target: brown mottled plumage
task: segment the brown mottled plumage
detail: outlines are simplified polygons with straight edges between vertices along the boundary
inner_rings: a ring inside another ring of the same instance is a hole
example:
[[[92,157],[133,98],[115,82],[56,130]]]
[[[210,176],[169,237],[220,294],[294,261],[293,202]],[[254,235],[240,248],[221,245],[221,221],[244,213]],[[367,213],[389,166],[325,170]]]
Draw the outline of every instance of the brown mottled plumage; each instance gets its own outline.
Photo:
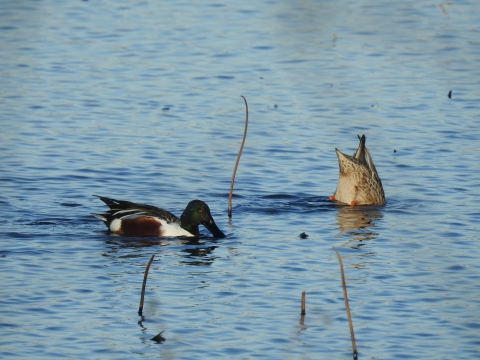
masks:
[[[360,143],[358,148],[354,155],[350,156],[342,153],[336,148],[336,152],[339,164],[339,178],[335,194],[329,199],[351,205],[381,205],[385,203],[385,197],[383,187],[368,150],[365,146],[365,134],[359,137]]]

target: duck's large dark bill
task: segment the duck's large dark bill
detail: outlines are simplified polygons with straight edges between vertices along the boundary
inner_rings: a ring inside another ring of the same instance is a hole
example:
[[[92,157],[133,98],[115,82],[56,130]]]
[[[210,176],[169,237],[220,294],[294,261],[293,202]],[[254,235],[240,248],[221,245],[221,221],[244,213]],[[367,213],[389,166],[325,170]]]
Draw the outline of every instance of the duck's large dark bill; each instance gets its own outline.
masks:
[[[213,220],[213,219],[210,220],[205,222],[204,225],[212,234],[214,237],[218,238],[222,238],[226,237],[224,233],[219,229]]]

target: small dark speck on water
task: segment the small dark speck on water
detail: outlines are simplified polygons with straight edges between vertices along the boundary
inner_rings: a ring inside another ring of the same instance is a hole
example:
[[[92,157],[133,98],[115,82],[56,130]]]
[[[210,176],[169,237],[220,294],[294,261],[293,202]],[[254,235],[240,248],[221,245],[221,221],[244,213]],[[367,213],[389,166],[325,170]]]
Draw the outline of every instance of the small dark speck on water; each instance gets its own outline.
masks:
[[[451,98],[452,93],[451,89],[448,94],[448,98]]]
[[[274,108],[278,108],[278,105],[276,104],[275,103]]]
[[[161,109],[164,111],[167,111],[171,109],[169,107],[165,107]]]
[[[261,79],[265,79],[263,77],[259,77]]]
[[[394,149],[394,153],[396,153],[396,149]]]
[[[304,239],[308,238],[308,236],[305,232],[303,232],[298,236],[302,239]]]
[[[78,207],[82,205],[75,203],[74,203],[61,203],[60,206],[69,207]]]

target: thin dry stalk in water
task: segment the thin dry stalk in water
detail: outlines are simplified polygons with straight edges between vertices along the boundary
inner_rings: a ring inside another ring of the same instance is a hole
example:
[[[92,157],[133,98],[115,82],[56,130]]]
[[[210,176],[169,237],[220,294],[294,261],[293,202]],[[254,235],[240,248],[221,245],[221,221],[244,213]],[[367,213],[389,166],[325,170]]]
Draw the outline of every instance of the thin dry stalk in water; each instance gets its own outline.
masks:
[[[142,316],[143,310],[144,297],[146,284],[149,269],[154,258],[154,254],[153,253],[147,265],[144,275],[142,290],[141,295],[140,303],[138,312],[139,316]]]
[[[351,341],[352,341],[353,357],[355,359],[357,359],[357,350],[355,341],[354,332],[349,306],[346,285],[345,280],[342,260],[340,255],[338,251],[334,246],[333,248],[337,255],[339,261],[342,281],[343,291],[346,310],[348,320],[350,329]]]
[[[301,316],[299,324],[303,326],[304,326],[304,320],[306,312],[305,311],[305,291],[302,292],[301,303]]]
[[[239,151],[234,169],[232,176],[230,190],[228,202],[228,217],[231,218],[232,216],[232,201],[234,182],[235,177],[240,158],[243,150],[244,144],[246,139],[248,124],[248,105],[245,97],[242,95],[241,97],[243,98],[245,103],[246,109],[246,117],[244,134],[242,143]]]
[[[305,291],[302,292],[301,303],[301,316],[306,315],[305,306],[305,299],[306,301],[305,297],[306,297]]]

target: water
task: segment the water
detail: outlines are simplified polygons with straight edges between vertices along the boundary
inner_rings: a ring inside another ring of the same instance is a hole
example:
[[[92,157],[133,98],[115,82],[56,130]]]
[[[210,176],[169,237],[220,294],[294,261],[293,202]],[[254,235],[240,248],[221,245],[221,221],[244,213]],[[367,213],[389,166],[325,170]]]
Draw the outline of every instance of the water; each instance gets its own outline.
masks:
[[[477,242],[479,230],[479,109],[480,46],[476,2],[285,2],[154,2],[72,1],[3,2],[0,12],[0,184],[1,220],[0,354],[1,358],[270,358],[286,359],[351,358],[351,347],[343,300],[338,263],[332,246],[338,247],[344,262],[351,310],[360,358],[470,359],[479,357],[480,269]],[[217,224],[228,236],[216,241],[205,230],[197,243],[173,239],[127,238],[108,235],[102,223],[89,214],[105,208],[93,194],[158,205],[180,215],[187,202],[198,197],[208,203]],[[384,187],[388,203],[383,207],[337,207],[327,200],[335,189],[339,169],[333,148],[352,154],[358,144],[356,134],[364,134]],[[248,98],[251,125],[236,180],[232,222],[227,219],[227,196],[231,174],[243,131],[244,107],[240,94]],[[156,257],[149,273],[143,319],[137,313],[144,269],[152,253]],[[307,293],[305,324],[299,324],[301,291]],[[165,329],[161,344],[149,339]]]

